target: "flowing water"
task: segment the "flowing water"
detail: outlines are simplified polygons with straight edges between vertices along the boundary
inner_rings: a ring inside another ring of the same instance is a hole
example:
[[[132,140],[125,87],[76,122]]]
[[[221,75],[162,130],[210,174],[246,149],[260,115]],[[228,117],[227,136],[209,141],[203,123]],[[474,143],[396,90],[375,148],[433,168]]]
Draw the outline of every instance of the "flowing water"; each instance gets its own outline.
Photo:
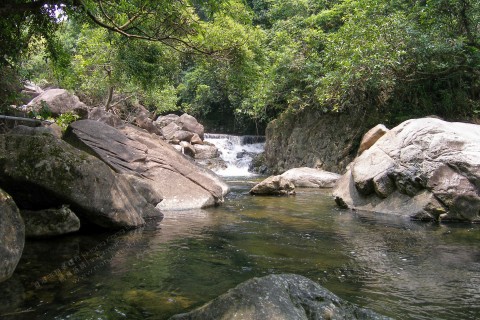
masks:
[[[221,134],[205,134],[205,141],[212,143],[221,151],[221,158],[225,161],[227,168],[215,171],[218,175],[227,177],[236,176],[246,177],[255,175],[249,172],[249,166],[254,156],[264,151],[265,137],[261,136],[240,136]]]
[[[166,319],[174,314],[190,310],[203,304],[250,278],[276,273],[297,273],[318,282],[342,298],[397,319],[475,319],[480,317],[480,225],[419,223],[386,215],[337,210],[329,192],[318,189],[299,189],[295,197],[252,197],[247,192],[260,178],[227,178],[232,190],[221,207],[181,212],[166,212],[163,221],[151,221],[142,229],[104,234],[79,234],[40,241],[27,241],[22,258],[13,277],[0,285],[0,319]]]

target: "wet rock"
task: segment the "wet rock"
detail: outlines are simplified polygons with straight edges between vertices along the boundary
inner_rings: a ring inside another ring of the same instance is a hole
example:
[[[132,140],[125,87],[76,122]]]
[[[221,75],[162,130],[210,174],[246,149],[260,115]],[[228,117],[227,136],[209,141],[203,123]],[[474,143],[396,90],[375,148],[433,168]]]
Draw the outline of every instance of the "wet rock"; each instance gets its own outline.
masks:
[[[25,236],[28,238],[41,238],[61,235],[78,231],[80,228],[80,220],[67,206],[63,206],[58,209],[48,209],[36,211],[22,210],[21,214],[25,223]]]
[[[362,308],[343,300],[318,284],[300,275],[288,274],[271,275],[260,278],[254,278],[239,285],[201,307],[188,313],[176,315],[170,318],[171,320],[216,319],[236,319],[253,320],[268,319],[285,320],[352,319],[389,319],[370,310]]]
[[[126,126],[120,130],[88,120],[83,120],[72,123],[64,138],[95,155],[117,171],[118,173],[129,174],[140,177],[150,188],[163,196],[164,200],[157,205],[157,209],[174,210],[182,210],[212,206],[223,202],[223,197],[228,191],[228,186],[217,176],[212,172],[197,165],[185,156],[176,151],[172,146],[158,137],[136,127]]]
[[[197,144],[192,147],[195,149],[195,159],[202,159],[200,160],[207,159],[212,159],[216,158],[220,155],[218,150],[215,146],[207,145],[206,144],[202,145]]]
[[[180,145],[182,153],[192,158],[195,158],[196,154],[196,151],[194,147],[189,143],[185,141],[180,141],[179,145]]]
[[[329,172],[322,170],[311,168],[305,167],[297,168],[291,169],[282,174],[281,176],[289,180],[297,187],[322,188],[332,188],[340,177],[339,174]]]
[[[1,189],[0,190],[0,283],[10,278],[14,271],[21,257],[25,241],[25,230],[24,223],[20,214],[19,210],[10,195]]]
[[[250,163],[248,171],[251,172],[259,174],[266,174],[269,170],[265,163],[265,155],[263,152],[252,156],[252,159]]]
[[[255,195],[275,195],[282,196],[291,195],[295,194],[295,185],[288,179],[282,176],[271,176],[266,179],[253,187],[250,191],[250,194]]]
[[[80,218],[102,227],[115,229],[126,227],[137,227],[143,225],[144,221],[142,217],[143,213],[150,208],[145,200],[128,182],[125,178],[115,173],[102,161],[50,135],[33,136],[9,134],[0,135],[0,185],[21,205],[19,209],[36,210],[58,207],[64,204],[69,205]]]
[[[448,122],[432,118],[422,118],[407,121],[392,129],[351,163],[347,172],[339,181],[334,191],[337,203],[350,208],[407,216],[413,219],[430,220],[480,222],[480,125]]]

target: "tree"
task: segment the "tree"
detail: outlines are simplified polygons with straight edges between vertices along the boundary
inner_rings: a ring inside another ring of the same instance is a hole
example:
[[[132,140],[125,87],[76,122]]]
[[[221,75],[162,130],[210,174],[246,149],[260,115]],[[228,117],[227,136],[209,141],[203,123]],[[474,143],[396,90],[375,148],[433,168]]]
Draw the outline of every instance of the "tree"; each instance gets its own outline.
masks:
[[[206,18],[208,13],[221,9],[225,1],[201,0],[184,0],[180,1],[160,0],[3,0],[0,4],[0,41],[1,45],[0,58],[0,64],[10,63],[16,59],[28,45],[33,36],[44,37],[47,41],[47,46],[54,55],[54,32],[58,27],[59,13],[65,13],[70,17],[87,20],[110,31],[117,33],[131,39],[139,39],[159,42],[179,50],[191,50],[206,54],[212,54],[216,52],[216,48],[203,47],[198,37],[201,33],[200,28],[202,24],[197,12],[201,12]]]
[[[222,44],[204,40],[205,29],[209,26],[213,12],[224,9],[224,1],[201,0],[184,1],[156,0],[121,0],[116,1],[66,0],[62,1],[40,0],[8,0],[0,4],[0,17],[4,17],[0,38],[2,40],[0,64],[15,65],[33,39],[42,39],[50,59],[54,61],[57,75],[63,74],[71,78],[67,73],[73,71],[69,63],[74,63],[77,73],[82,70],[79,65],[88,66],[88,72],[79,72],[79,76],[90,75],[97,80],[97,85],[104,83],[108,88],[105,108],[109,109],[115,88],[122,77],[130,71],[131,84],[141,85],[144,92],[149,91],[148,97],[152,97],[158,90],[146,85],[151,83],[151,74],[162,66],[158,60],[150,64],[150,75],[146,75],[145,68],[132,71],[132,66],[145,67],[145,63],[141,66],[138,60],[128,59],[127,47],[133,55],[138,55],[144,49],[143,58],[150,59],[157,53],[167,51],[158,49],[157,45],[138,44],[132,45],[120,38],[132,41],[144,40],[151,43],[157,43],[181,52],[209,55],[222,55],[230,49]],[[86,51],[86,55],[76,54],[73,62],[69,62],[64,48],[58,41],[62,36],[55,32],[65,24],[58,14],[66,14],[71,21],[75,22],[85,34],[90,25],[92,40],[84,38],[77,44]],[[119,54],[131,63],[119,67]],[[84,78],[83,87],[93,80]],[[101,82],[100,78],[99,73],[104,74]],[[78,59],[86,58],[80,64]],[[99,27],[104,29],[95,31]]]

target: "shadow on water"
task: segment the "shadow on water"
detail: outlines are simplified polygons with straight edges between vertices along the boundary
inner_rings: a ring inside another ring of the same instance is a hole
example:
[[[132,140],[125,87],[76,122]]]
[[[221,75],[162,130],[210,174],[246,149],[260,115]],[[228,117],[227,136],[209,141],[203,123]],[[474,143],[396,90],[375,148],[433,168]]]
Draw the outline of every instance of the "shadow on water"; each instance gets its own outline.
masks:
[[[172,315],[201,305],[249,278],[274,273],[297,273],[311,278],[345,299],[398,319],[472,319],[480,314],[478,299],[480,295],[480,230],[478,225],[444,225],[419,223],[383,215],[337,210],[328,192],[315,189],[300,189],[296,197],[250,197],[248,191],[254,182],[231,179],[232,192],[221,207],[183,212],[166,212],[163,221],[150,221],[144,229],[97,235],[76,235],[40,241],[28,241],[21,261],[13,278],[2,284],[0,290],[0,319],[165,319]]]

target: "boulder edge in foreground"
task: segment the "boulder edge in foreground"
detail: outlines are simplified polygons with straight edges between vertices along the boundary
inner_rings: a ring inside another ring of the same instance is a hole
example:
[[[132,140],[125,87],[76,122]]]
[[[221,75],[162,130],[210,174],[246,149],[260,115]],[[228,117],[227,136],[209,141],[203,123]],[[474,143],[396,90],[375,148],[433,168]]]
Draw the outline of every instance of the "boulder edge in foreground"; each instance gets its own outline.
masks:
[[[361,308],[343,300],[318,284],[309,279],[299,275],[291,274],[268,275],[261,278],[253,278],[239,285],[201,307],[188,313],[173,316],[169,320],[220,319],[231,319],[254,320],[266,319],[287,320],[346,319],[391,319],[367,309]]]

